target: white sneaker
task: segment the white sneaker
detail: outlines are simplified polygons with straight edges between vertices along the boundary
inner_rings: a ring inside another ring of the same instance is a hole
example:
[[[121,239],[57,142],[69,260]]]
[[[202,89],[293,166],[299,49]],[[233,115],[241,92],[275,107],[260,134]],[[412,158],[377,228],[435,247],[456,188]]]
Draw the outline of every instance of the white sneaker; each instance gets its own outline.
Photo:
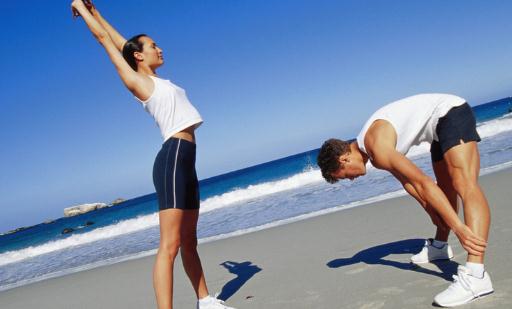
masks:
[[[415,264],[422,264],[437,260],[449,259],[453,258],[453,253],[452,249],[449,244],[445,244],[442,248],[438,248],[432,245],[433,239],[430,238],[425,241],[425,245],[419,253],[411,257],[411,262]]]
[[[204,298],[197,302],[197,309],[234,309],[236,308],[226,306],[222,300],[218,299],[216,294],[216,296],[214,297],[208,296]]]
[[[454,282],[444,291],[435,296],[434,301],[437,305],[444,307],[452,307],[468,303],[476,299],[487,295],[493,293],[493,289],[491,280],[489,274],[485,271],[483,278],[479,278],[471,276],[471,270],[463,266],[459,265],[457,275],[453,275]]]

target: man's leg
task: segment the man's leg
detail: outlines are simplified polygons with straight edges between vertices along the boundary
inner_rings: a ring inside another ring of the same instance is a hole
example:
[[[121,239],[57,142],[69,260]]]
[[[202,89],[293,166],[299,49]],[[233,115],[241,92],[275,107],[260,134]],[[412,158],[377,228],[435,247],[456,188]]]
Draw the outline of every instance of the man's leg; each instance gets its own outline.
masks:
[[[480,160],[477,143],[473,142],[461,143],[445,152],[444,157],[448,173],[452,180],[453,187],[460,197],[461,197],[464,209],[464,217],[466,225],[477,235],[486,240],[488,239],[490,220],[490,213],[487,201],[480,186],[479,187],[478,181],[480,166]],[[478,263],[482,264],[484,260],[484,256],[468,255],[468,262]]]
[[[440,161],[433,162],[433,167],[434,173],[436,177],[437,184],[445,194],[454,210],[458,213],[457,192],[452,184],[452,180],[448,172],[448,168],[445,160],[444,159]],[[437,225],[436,235],[434,239],[438,241],[447,242],[450,231],[450,228],[441,220],[442,224]]]
[[[411,262],[417,264],[427,263],[432,261],[450,259],[453,257],[453,253],[452,249],[447,242],[450,231],[451,230],[431,205],[424,205],[425,209],[436,227],[436,234],[433,240],[431,239],[427,239],[424,246],[420,252],[412,256],[411,257]],[[440,153],[439,157],[433,157],[433,167],[437,182],[437,184],[443,192],[456,212],[458,211],[457,197],[457,193],[452,185],[451,178],[447,171],[446,163]]]
[[[461,139],[461,144],[453,147],[446,151],[444,155],[448,172],[452,180],[453,187],[461,198],[464,209],[464,217],[466,225],[477,235],[487,240],[488,236],[490,220],[489,208],[485,197],[478,183],[480,160],[477,145],[475,141],[464,143]],[[477,256],[469,254],[466,265],[459,267],[454,281],[447,289],[435,296],[434,301],[437,304],[444,307],[451,307],[465,304],[475,299],[490,294],[494,291],[489,274],[485,272],[483,262],[484,256]]]
[[[480,158],[477,143],[480,139],[476,127],[476,120],[470,107],[467,103],[460,106],[452,108],[444,117],[440,118],[436,128],[439,140],[439,144],[446,166],[446,170],[451,179],[452,186],[461,198],[464,209],[465,224],[473,233],[487,241],[488,237],[490,221],[490,214],[488,204],[483,192],[478,182],[480,167]],[[490,276],[484,269],[484,256],[479,256],[468,254],[466,266],[458,266],[457,275],[451,285],[445,290],[434,297],[434,303],[444,307],[451,307],[461,305],[494,292]]]

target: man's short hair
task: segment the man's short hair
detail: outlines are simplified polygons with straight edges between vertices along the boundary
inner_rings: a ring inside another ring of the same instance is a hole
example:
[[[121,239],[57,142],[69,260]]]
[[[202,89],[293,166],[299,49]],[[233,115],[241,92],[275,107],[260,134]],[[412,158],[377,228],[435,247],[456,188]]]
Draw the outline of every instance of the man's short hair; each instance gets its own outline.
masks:
[[[317,157],[317,163],[321,170],[323,176],[326,181],[332,184],[337,182],[339,180],[332,176],[332,173],[338,171],[341,166],[339,162],[339,158],[340,156],[350,152],[350,143],[342,140],[331,138],[324,142]]]

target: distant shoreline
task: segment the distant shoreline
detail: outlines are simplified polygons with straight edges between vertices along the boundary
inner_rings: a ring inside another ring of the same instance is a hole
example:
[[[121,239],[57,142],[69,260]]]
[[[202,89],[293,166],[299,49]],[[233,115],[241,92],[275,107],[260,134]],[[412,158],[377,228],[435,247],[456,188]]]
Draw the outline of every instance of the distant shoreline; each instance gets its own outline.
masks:
[[[128,200],[122,198],[118,198],[108,204],[104,203],[87,203],[64,208],[64,216],[56,219],[48,219],[40,223],[35,224],[30,226],[19,227],[15,229],[2,233],[0,233],[0,237],[1,236],[7,235],[26,230],[42,225],[53,223],[58,220],[78,216],[94,211],[104,208],[108,208],[112,207],[117,206],[128,201]],[[73,209],[77,209],[77,211],[70,215],[66,215],[66,210],[70,210]],[[84,205],[101,205],[100,207],[96,206],[96,207],[83,208]]]

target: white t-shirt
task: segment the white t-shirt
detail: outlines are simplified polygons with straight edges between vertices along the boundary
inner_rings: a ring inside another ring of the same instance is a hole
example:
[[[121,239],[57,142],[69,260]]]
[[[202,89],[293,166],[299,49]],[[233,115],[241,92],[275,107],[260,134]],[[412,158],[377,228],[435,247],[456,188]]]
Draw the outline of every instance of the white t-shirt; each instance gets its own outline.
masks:
[[[436,132],[436,128],[439,118],[445,116],[451,108],[464,104],[466,100],[457,96],[448,94],[419,94],[395,101],[384,106],[374,113],[365,124],[357,137],[357,141],[359,149],[367,154],[364,142],[364,138],[367,131],[374,121],[381,119],[388,121],[395,129],[397,136],[396,150],[405,155],[412,146],[425,142],[432,143],[433,140],[438,140]]]
[[[161,132],[164,141],[171,137],[175,134],[195,124],[195,128],[199,127],[203,121],[199,113],[193,105],[191,104],[186,95],[185,90],[179,87],[168,80],[162,79],[154,76],[148,75],[154,82],[154,89],[149,98],[143,101],[137,98],[143,105],[145,110],[154,118]]]

